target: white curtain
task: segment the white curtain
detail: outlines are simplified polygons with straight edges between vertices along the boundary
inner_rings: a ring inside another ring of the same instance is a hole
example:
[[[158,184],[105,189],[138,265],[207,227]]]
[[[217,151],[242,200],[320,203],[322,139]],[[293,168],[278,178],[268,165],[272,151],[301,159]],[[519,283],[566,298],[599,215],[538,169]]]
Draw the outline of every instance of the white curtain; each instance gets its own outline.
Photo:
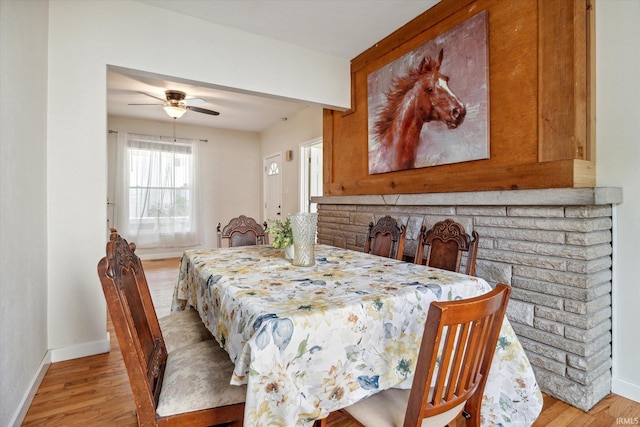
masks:
[[[198,163],[198,141],[189,139],[134,134],[119,132],[117,143],[116,187],[115,192],[117,212],[115,221],[120,234],[139,248],[170,248],[196,246],[202,243],[202,229],[199,216]]]

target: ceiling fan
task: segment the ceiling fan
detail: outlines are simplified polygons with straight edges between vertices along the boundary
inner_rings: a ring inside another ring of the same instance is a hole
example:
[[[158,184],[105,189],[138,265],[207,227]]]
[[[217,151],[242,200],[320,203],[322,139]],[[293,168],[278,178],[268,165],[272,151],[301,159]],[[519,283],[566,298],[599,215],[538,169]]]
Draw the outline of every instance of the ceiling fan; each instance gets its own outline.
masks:
[[[220,114],[219,112],[194,106],[194,104],[202,104],[207,102],[203,99],[199,98],[186,98],[186,93],[181,91],[173,90],[165,91],[166,100],[144,92],[137,92],[160,101],[163,103],[143,104],[127,104],[130,105],[161,105],[167,114],[174,119],[180,118],[188,110],[216,116]]]

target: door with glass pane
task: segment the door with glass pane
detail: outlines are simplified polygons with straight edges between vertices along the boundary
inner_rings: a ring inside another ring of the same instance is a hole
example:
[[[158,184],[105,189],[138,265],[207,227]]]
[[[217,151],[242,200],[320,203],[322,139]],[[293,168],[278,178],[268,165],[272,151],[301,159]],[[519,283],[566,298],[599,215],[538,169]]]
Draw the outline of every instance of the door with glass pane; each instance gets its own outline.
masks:
[[[281,153],[277,153],[264,158],[264,169],[265,173],[264,180],[264,187],[265,191],[264,198],[265,202],[264,211],[265,219],[279,219],[283,220],[282,215],[282,210],[281,206],[282,200],[282,188],[281,165]]]

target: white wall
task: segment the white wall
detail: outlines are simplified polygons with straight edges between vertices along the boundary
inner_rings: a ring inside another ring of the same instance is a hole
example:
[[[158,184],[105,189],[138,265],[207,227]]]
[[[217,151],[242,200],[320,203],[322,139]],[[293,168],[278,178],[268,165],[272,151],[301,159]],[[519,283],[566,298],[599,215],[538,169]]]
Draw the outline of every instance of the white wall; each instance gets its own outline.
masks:
[[[277,152],[282,152],[282,185],[283,189],[282,204],[282,217],[286,218],[288,214],[300,211],[299,196],[299,173],[299,145],[322,137],[322,108],[316,107],[308,107],[286,120],[275,124],[261,134],[262,158]],[[285,161],[284,152],[291,149],[294,154],[292,161]]]
[[[204,241],[200,248],[217,247],[216,227],[219,222],[225,225],[232,218],[242,214],[260,219],[262,214],[260,199],[262,193],[260,185],[261,167],[259,133],[219,129],[208,127],[176,124],[176,136],[183,138],[204,139],[209,142],[200,142],[198,146],[202,213],[202,222],[204,229]],[[125,132],[167,136],[173,135],[173,123],[169,117],[166,121],[155,121],[109,116],[108,124],[109,130]],[[183,248],[173,249],[137,249],[138,254],[142,259],[177,257],[182,254]],[[116,134],[111,134],[107,140],[110,150],[116,143]],[[109,178],[109,193],[113,194],[113,180]],[[110,156],[109,161],[110,168],[115,159]]]
[[[250,34],[228,29],[132,1],[57,1],[50,2],[49,41],[48,144],[47,178],[48,182],[48,213],[49,293],[48,338],[54,356],[63,359],[102,351],[106,342],[105,304],[96,273],[96,264],[104,252],[106,212],[105,208],[107,119],[106,112],[106,68],[108,64],[213,84],[344,108],[349,106],[349,61]],[[175,28],[186,37],[175,37],[171,28]]]
[[[612,391],[640,402],[640,316],[637,311],[640,301],[640,279],[638,275],[638,244],[640,236],[640,111],[637,104],[640,93],[640,0],[599,0],[595,2],[596,20],[596,122],[597,152],[596,163],[597,185],[623,187],[623,202],[615,210],[613,305],[614,318],[613,327],[613,374]]]
[[[16,418],[16,412],[29,387],[46,368],[47,341],[46,325],[47,311],[46,174],[47,66],[48,2],[0,1],[0,249],[0,426],[11,425]]]

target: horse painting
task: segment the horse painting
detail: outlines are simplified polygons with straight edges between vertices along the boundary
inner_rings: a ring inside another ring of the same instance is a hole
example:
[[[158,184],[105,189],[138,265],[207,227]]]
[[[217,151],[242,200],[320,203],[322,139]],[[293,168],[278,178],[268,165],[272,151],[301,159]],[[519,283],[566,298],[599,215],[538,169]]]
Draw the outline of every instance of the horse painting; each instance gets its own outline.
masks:
[[[370,173],[375,173],[410,169],[414,168],[423,126],[427,123],[434,121],[443,122],[448,129],[455,129],[463,123],[466,113],[466,108],[448,86],[449,77],[439,72],[444,55],[441,48],[437,60],[424,56],[418,65],[408,70],[406,74],[395,79],[390,90],[385,93],[385,102],[378,111],[371,132],[378,143],[376,158],[370,166]]]

